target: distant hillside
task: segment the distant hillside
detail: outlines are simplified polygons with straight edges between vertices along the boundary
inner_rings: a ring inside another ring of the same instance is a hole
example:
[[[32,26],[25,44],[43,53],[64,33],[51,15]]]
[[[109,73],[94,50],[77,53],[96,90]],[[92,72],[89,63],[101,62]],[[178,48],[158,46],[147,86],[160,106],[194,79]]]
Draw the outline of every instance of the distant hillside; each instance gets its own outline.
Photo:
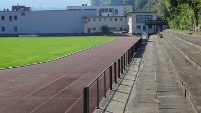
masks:
[[[108,5],[116,6],[114,5],[118,6],[127,5],[131,5],[133,6],[135,11],[153,11],[153,6],[156,4],[157,0],[92,0],[92,5],[97,6],[110,6]]]

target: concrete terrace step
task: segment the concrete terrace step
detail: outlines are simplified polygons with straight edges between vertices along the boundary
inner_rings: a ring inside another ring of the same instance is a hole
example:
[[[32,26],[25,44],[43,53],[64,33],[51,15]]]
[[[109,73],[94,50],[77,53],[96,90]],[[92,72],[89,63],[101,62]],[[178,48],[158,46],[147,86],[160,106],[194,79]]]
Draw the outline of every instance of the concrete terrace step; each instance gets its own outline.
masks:
[[[176,70],[176,72],[181,80],[183,81],[185,85],[182,85],[186,87],[187,92],[188,92],[190,97],[189,97],[188,101],[192,107],[194,112],[197,113],[201,112],[200,110],[201,106],[201,92],[200,87],[201,89],[200,81],[201,83],[201,77],[200,77],[198,72],[196,72],[193,66],[180,54],[175,47],[172,46],[171,43],[166,40],[162,39],[160,39],[161,43],[166,50]]]
[[[172,36],[176,36],[183,39],[184,40],[188,40],[186,41],[192,42],[196,44],[201,46],[201,42],[200,38],[201,40],[201,35],[196,35],[194,34],[190,35],[186,33],[173,31],[174,30],[165,30],[165,32],[172,35]]]
[[[190,46],[189,44],[185,43],[177,38],[173,37],[169,35],[165,34],[164,38],[168,40],[169,42],[170,40],[172,44],[173,44],[182,51],[185,53],[183,54],[186,54],[189,58],[190,56],[190,60],[191,59],[195,62],[196,62],[199,67],[201,67],[201,52],[200,50],[195,48],[194,46]]]
[[[154,47],[155,52],[153,53],[155,53],[156,71],[156,81],[157,93],[159,112],[164,113],[191,113],[190,107],[188,107],[186,98],[183,96],[181,91],[178,85],[175,77],[173,74],[173,68],[172,70],[170,63],[169,65],[168,59],[166,55],[163,50],[158,38],[154,37],[155,40],[154,41],[155,49]]]

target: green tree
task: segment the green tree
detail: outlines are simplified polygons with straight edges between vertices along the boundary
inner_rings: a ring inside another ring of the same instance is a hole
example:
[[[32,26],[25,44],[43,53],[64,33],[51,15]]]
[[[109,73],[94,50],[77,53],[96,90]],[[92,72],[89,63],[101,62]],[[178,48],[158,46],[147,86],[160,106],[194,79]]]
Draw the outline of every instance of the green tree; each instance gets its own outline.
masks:
[[[103,34],[109,34],[110,32],[109,27],[107,26],[102,26],[101,29]]]

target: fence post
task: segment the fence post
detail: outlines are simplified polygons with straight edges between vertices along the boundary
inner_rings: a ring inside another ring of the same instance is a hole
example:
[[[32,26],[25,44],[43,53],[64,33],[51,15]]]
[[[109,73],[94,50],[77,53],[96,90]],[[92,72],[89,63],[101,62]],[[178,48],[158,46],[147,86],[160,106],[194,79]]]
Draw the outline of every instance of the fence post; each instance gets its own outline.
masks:
[[[115,82],[117,85],[117,79],[116,66],[116,62],[114,62],[114,72]]]
[[[99,78],[97,78],[97,109],[101,109],[99,107]]]
[[[84,99],[82,100],[84,100],[83,104],[85,105],[83,105],[84,109],[83,107],[84,113],[89,113],[89,89],[90,88],[86,87],[84,89]]]
[[[104,72],[104,95],[106,99],[106,79],[105,70]]]
[[[132,48],[130,48],[130,50],[129,55],[130,53],[129,58],[130,56],[129,63],[130,63],[132,59]]]
[[[123,56],[121,56],[121,72],[123,75]]]
[[[125,52],[124,54],[124,71],[125,69],[126,65],[125,56]]]
[[[135,51],[135,43],[132,48],[132,57],[134,57]]]
[[[128,65],[129,59],[129,49],[126,56],[126,61]]]
[[[130,55],[131,57],[130,52],[130,48],[128,51],[128,62],[127,63],[131,62],[130,61]]]
[[[110,66],[110,90],[112,90],[112,66]]]
[[[118,78],[120,78],[120,59],[118,59]]]

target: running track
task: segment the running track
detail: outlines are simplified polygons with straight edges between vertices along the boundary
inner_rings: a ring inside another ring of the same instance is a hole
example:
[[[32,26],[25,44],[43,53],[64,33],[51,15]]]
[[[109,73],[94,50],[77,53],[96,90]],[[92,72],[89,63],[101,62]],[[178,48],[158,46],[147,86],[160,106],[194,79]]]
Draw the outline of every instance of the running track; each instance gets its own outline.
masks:
[[[135,43],[139,40],[139,37],[121,37],[116,40],[110,42],[78,53],[55,61],[34,65],[29,66],[10,69],[0,70],[0,113],[82,113],[83,106],[82,103],[83,87],[87,86],[97,76],[107,67],[116,60],[127,50]]]

